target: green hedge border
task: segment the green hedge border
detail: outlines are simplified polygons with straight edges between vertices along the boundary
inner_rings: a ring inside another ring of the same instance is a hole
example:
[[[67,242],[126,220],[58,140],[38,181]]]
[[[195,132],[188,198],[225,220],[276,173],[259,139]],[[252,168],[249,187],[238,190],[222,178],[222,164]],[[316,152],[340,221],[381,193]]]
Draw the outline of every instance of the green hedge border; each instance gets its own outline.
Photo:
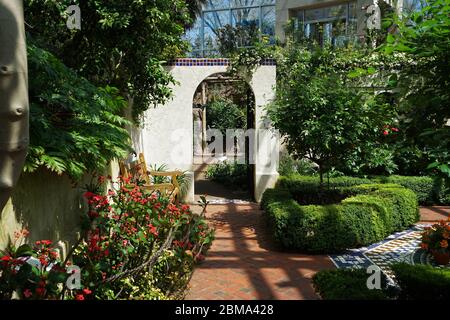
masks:
[[[316,292],[325,300],[378,300],[389,299],[412,300],[450,300],[450,270],[443,268],[436,268],[429,265],[411,265],[404,263],[397,263],[390,266],[393,272],[397,283],[400,288],[388,288],[384,276],[381,290],[369,290],[367,287],[367,281],[369,274],[363,269],[347,269],[325,270],[320,271],[313,276],[312,281]]]
[[[403,176],[393,175],[391,176],[376,176],[369,178],[345,177],[337,177],[329,179],[329,185],[330,189],[337,189],[364,184],[398,184],[415,192],[421,205],[450,205],[450,189],[445,186],[443,179],[427,176]],[[280,177],[277,183],[277,187],[287,189],[296,195],[315,193],[319,190],[319,177],[311,176],[292,175],[290,176],[284,176]],[[326,179],[325,183],[327,186],[328,182]]]
[[[261,204],[273,233],[275,240],[282,246],[286,248],[295,249],[312,253],[330,253],[368,245],[382,240],[394,232],[404,230],[419,220],[419,211],[417,197],[414,192],[399,185],[391,184],[368,184],[342,188],[342,192],[350,195],[339,204],[329,205],[299,205],[294,199],[291,191],[282,188],[268,189],[264,194]]]

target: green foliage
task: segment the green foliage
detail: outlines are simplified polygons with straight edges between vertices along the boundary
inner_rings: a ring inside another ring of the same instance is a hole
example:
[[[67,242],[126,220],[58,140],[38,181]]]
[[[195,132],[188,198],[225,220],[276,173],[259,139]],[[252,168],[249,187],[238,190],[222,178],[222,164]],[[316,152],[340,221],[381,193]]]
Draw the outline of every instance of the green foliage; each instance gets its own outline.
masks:
[[[168,199],[146,191],[142,186],[126,179],[105,196],[95,194],[89,191],[85,194],[90,208],[89,213],[90,225],[84,237],[74,252],[73,262],[82,269],[81,280],[84,287],[89,287],[96,299],[127,299],[131,296],[135,298],[154,298],[163,297],[177,298],[182,295],[192,272],[195,262],[200,261],[212,242],[214,235],[204,218],[191,212],[189,206],[170,203]],[[68,297],[76,298],[80,293],[68,291]]]
[[[239,48],[252,46],[259,41],[259,25],[253,24],[243,26],[239,25],[235,27],[228,24],[222,28],[218,30],[218,43],[219,47],[218,49],[222,57],[229,57],[239,52]]]
[[[79,72],[90,81],[102,87],[106,84],[119,88],[121,95],[133,97],[133,114],[136,120],[150,106],[164,102],[172,95],[168,85],[175,82],[167,71],[162,68],[162,62],[177,56],[182,56],[188,45],[181,39],[185,29],[191,22],[197,8],[197,2],[191,1],[177,0],[172,1],[162,0],[147,1],[137,0],[112,1],[106,0],[86,0],[79,3],[82,21],[80,30],[69,30],[66,26],[66,8],[74,2],[70,0],[26,0],[25,5],[25,18],[28,24],[34,26],[29,31],[38,42],[39,46],[50,50],[68,66]]]
[[[241,48],[229,57],[230,59],[230,66],[228,71],[233,75],[237,76],[245,81],[250,82],[252,78],[253,73],[258,66],[266,59],[272,59],[276,57],[278,53],[278,48],[273,46],[268,46],[268,39],[263,37],[261,41],[254,43],[253,47],[249,48]]]
[[[223,100],[219,99],[213,101],[206,106],[206,117],[208,125],[212,128],[218,129],[225,135],[227,129],[246,129],[247,123],[247,107],[238,105],[228,100]]]
[[[450,190],[446,187],[441,179],[434,177],[428,177],[402,176],[395,175],[391,176],[376,176],[369,178],[347,177],[349,176],[335,177],[331,177],[324,181],[330,191],[337,190],[339,192],[346,188],[349,193],[349,187],[365,184],[380,183],[400,185],[413,191],[416,195],[421,205],[442,204],[449,204],[448,199],[450,195]],[[302,203],[307,203],[312,199],[316,199],[321,192],[325,192],[328,190],[321,190],[320,181],[319,176],[304,176],[296,174],[288,176],[281,176],[277,183],[277,187],[288,189],[293,195],[296,200]]]
[[[386,278],[383,277],[382,289],[378,290],[370,290],[367,286],[367,281],[369,274],[363,269],[340,269],[336,270],[324,270],[320,271],[313,276],[313,283],[316,290],[324,300],[385,300],[389,298],[386,290]]]
[[[357,194],[342,200],[341,204],[327,205],[301,205],[293,199],[291,194],[285,189],[268,190],[263,197],[262,205],[273,231],[275,240],[284,247],[310,252],[333,252],[368,245],[375,242],[380,241],[393,232],[403,230],[419,220],[417,199],[413,192],[398,185],[360,185],[355,189],[342,191],[346,194]]]
[[[316,170],[310,160],[304,159],[296,160],[287,153],[283,153],[280,158],[279,168],[278,171],[281,176],[287,176],[295,174],[306,175],[312,175],[316,174]]]
[[[350,269],[324,270],[317,273],[313,278],[314,287],[324,300],[375,300],[386,299],[415,300],[450,300],[450,271],[442,268],[436,268],[429,265],[412,265],[405,263],[397,263],[390,266],[395,275],[395,279],[400,289],[399,291],[386,286],[386,279],[384,275],[382,278],[382,290],[369,290],[366,283],[369,276],[364,269]]]
[[[235,162],[228,162],[226,161],[224,162],[208,166],[206,177],[211,180],[218,182],[226,186],[243,190],[247,188],[248,183],[247,179],[247,175],[248,165]]]
[[[423,205],[429,205],[441,203],[441,199],[443,198],[443,193],[445,193],[442,182],[436,178],[425,176],[421,177],[407,176],[402,176],[394,175],[392,176],[380,177],[376,177],[372,180],[383,183],[389,183],[398,184],[411,190],[415,192],[418,198],[419,203]]]
[[[445,125],[450,116],[450,66],[448,62],[450,58],[450,0],[432,0],[426,2],[422,10],[416,11],[404,17],[393,16],[390,21],[397,26],[396,32],[388,35],[385,45],[381,49],[386,55],[402,57],[403,62],[399,67],[390,69],[389,85],[396,94],[402,114],[400,126],[402,130],[402,140],[401,147],[419,154],[417,165],[421,170],[429,170],[434,173],[438,173],[449,181],[450,177],[450,127]]]
[[[321,178],[323,173],[336,167],[353,168],[358,171],[379,169],[390,172],[395,169],[390,153],[385,151],[387,147],[382,135],[384,127],[394,122],[396,110],[386,102],[383,95],[378,96],[366,88],[369,77],[375,73],[375,69],[364,77],[353,72],[369,65],[366,56],[367,52],[350,48],[335,48],[289,44],[280,54],[277,60],[278,83],[276,100],[268,109],[268,115],[274,125],[284,137],[290,154],[299,159],[306,158],[317,164]]]
[[[6,249],[0,251],[0,300],[9,300],[13,298],[13,294],[16,293],[20,299],[31,299],[35,300],[46,299],[58,299],[62,288],[69,276],[64,265],[61,260],[58,253],[52,245],[52,242],[48,240],[36,241],[34,245],[25,244],[21,244],[29,231],[23,230],[19,232],[15,232],[16,237],[13,243],[9,243]]]
[[[426,265],[409,265],[405,263],[391,265],[391,269],[395,272],[395,278],[401,288],[400,299],[417,300],[450,300],[450,270],[436,268]]]
[[[24,171],[33,172],[41,165],[58,174],[66,173],[74,179],[78,179],[87,171],[103,170],[112,159],[124,157],[129,151],[129,136],[124,127],[129,122],[119,115],[126,106],[126,101],[118,94],[118,90],[109,86],[98,88],[65,66],[52,54],[29,43],[28,48],[30,112],[30,147]]]
[[[281,176],[277,182],[277,187],[283,188],[289,190],[295,199],[301,204],[324,203],[328,202],[327,199],[319,201],[320,197],[331,197],[331,200],[336,198],[336,193],[341,195],[340,189],[351,186],[369,183],[371,183],[370,179],[351,177],[343,176],[345,177],[333,177],[326,180],[327,190],[322,190],[320,183],[320,178],[317,176],[304,176],[296,174],[287,177]]]

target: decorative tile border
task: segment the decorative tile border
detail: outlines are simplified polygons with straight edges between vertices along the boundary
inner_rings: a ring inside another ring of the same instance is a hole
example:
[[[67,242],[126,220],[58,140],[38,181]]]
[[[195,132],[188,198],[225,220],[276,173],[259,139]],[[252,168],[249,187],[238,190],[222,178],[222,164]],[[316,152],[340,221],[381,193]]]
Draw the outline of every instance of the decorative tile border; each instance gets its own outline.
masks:
[[[426,225],[416,225],[410,229],[402,232],[395,233],[382,241],[363,248],[345,250],[344,254],[330,255],[330,258],[337,268],[362,268],[366,269],[371,265],[377,265],[387,277],[390,283],[395,283],[393,275],[390,269],[390,265],[394,263],[401,262],[412,264],[429,264],[438,267],[431,256],[425,251],[419,248],[421,240],[421,233]]]
[[[230,66],[230,60],[225,58],[180,58],[167,62],[166,66],[187,66],[191,67],[196,66]],[[275,59],[266,59],[261,62],[261,66],[275,66],[276,64]]]
[[[252,204],[253,202],[245,200],[237,199],[214,199],[210,200],[207,201],[209,201],[211,205],[218,205],[235,204]]]

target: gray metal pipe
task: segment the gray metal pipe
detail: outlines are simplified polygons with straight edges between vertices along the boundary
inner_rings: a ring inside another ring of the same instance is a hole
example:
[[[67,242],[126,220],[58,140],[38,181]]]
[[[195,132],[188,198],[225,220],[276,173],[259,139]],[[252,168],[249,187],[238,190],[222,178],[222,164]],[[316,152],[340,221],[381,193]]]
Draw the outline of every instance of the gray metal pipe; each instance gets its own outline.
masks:
[[[29,111],[27,65],[27,58],[23,11],[23,0],[0,0],[0,212],[7,202],[18,180],[23,169],[29,143]]]

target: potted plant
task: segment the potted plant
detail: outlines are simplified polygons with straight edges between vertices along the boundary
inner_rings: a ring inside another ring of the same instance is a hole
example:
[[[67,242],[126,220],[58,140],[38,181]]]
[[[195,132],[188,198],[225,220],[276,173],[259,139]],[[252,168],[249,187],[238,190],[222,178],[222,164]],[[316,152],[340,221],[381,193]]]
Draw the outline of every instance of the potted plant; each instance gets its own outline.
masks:
[[[426,227],[424,232],[422,234],[422,240],[421,247],[424,249],[429,251],[433,256],[436,262],[440,265],[447,265],[450,261],[450,251],[449,247],[450,237],[450,222],[442,221],[436,224],[435,224],[430,227]]]

